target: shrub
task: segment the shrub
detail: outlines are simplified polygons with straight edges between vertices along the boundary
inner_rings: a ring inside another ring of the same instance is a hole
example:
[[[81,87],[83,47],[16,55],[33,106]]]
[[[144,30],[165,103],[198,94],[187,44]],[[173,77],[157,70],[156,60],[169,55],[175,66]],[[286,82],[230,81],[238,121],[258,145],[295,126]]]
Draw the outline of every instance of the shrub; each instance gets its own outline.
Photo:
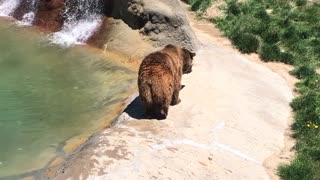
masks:
[[[295,180],[312,180],[313,178],[313,174],[311,162],[307,159],[301,158],[297,159],[296,159],[289,165],[281,166],[279,169],[279,175],[280,175],[282,179]]]
[[[297,6],[305,6],[307,4],[307,0],[296,0],[296,2],[295,2]]]
[[[208,8],[209,8],[212,3],[213,0],[188,0],[188,2],[191,6],[191,10],[196,11],[204,11]]]
[[[226,14],[229,15],[239,15],[241,12],[239,5],[238,5],[236,0],[227,0],[226,4],[227,2]]]
[[[291,74],[296,76],[297,78],[302,79],[309,77],[314,76],[316,73],[314,69],[315,68],[313,68],[308,65],[304,64],[305,65],[302,65],[296,68],[292,71],[290,72]]]
[[[247,33],[239,32],[235,32],[231,37],[231,39],[233,43],[241,52],[246,53],[252,53],[257,52],[257,50],[259,46],[259,41],[255,35]]]
[[[263,43],[259,51],[259,54],[262,60],[265,61],[275,61],[280,59],[281,57],[280,58],[281,53],[279,47],[274,44]]]
[[[294,65],[295,62],[294,57],[291,53],[286,52],[282,52],[280,53],[280,57],[279,61],[287,64]]]
[[[279,33],[278,31],[270,29],[266,30],[263,34],[262,32],[261,37],[266,43],[276,43],[280,40]]]

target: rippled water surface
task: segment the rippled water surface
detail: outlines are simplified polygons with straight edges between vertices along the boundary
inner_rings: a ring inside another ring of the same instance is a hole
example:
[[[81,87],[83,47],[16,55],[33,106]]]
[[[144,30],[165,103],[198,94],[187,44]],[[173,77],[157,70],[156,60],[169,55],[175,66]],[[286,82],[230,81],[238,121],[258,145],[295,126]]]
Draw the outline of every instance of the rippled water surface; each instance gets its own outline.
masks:
[[[0,26],[0,177],[9,176],[32,171],[43,167],[59,153],[67,140],[85,133],[91,133],[96,131],[117,115],[121,103],[128,94],[128,90],[135,86],[134,72],[118,65],[109,60],[104,59],[82,48],[73,48],[65,49],[53,46],[47,46],[45,42],[39,42],[39,33],[31,33],[26,30],[8,25],[2,22]]]

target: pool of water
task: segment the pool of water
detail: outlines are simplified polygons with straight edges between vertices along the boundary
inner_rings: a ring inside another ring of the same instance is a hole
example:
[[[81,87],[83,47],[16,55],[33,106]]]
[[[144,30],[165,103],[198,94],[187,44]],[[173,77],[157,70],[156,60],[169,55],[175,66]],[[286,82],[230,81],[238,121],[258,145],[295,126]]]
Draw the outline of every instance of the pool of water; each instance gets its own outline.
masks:
[[[64,49],[57,46],[47,45],[40,33],[32,33],[27,30],[0,22],[0,29],[0,178],[29,172],[44,167],[48,162],[61,153],[62,147],[67,141],[75,137],[95,132],[108,124],[119,112],[119,107],[135,84],[134,72],[117,64],[111,60],[107,60],[81,47]]]

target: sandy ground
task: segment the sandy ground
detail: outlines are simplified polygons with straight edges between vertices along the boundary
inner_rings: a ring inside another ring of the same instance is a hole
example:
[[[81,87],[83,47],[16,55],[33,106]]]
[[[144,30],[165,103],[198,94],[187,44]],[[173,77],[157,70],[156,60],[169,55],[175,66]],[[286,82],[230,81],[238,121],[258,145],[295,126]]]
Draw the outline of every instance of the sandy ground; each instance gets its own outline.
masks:
[[[138,97],[133,101],[119,118],[118,124],[112,128],[107,129],[99,135],[93,138],[68,160],[56,174],[51,176],[54,179],[131,179],[221,179],[225,180],[232,179],[256,180],[261,179],[276,179],[274,170],[280,159],[289,159],[287,140],[291,111],[289,104],[293,97],[291,89],[294,80],[286,74],[290,68],[283,65],[265,65],[259,62],[254,58],[242,55],[228,46],[228,41],[215,35],[216,30],[206,23],[197,23],[193,21],[192,25],[196,34],[202,45],[195,59],[194,69],[192,73],[183,77],[183,89],[180,96],[182,101],[179,105],[170,108],[167,120],[161,121],[143,119],[143,108]]]

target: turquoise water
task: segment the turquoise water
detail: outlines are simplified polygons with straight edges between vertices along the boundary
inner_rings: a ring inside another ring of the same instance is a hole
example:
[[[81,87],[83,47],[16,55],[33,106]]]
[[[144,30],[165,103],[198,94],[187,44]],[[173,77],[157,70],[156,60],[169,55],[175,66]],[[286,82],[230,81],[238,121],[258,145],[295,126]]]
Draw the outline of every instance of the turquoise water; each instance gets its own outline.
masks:
[[[40,42],[38,37],[42,37],[39,33],[35,34],[25,30],[2,24],[0,28],[0,177],[14,175],[32,171],[43,167],[59,153],[61,146],[71,138],[86,133],[95,131],[109,120],[103,117],[114,111],[117,106],[127,95],[127,91],[134,86],[134,72],[117,65],[110,60],[105,60],[93,53],[82,48],[63,49],[55,46],[47,46],[47,42]]]

